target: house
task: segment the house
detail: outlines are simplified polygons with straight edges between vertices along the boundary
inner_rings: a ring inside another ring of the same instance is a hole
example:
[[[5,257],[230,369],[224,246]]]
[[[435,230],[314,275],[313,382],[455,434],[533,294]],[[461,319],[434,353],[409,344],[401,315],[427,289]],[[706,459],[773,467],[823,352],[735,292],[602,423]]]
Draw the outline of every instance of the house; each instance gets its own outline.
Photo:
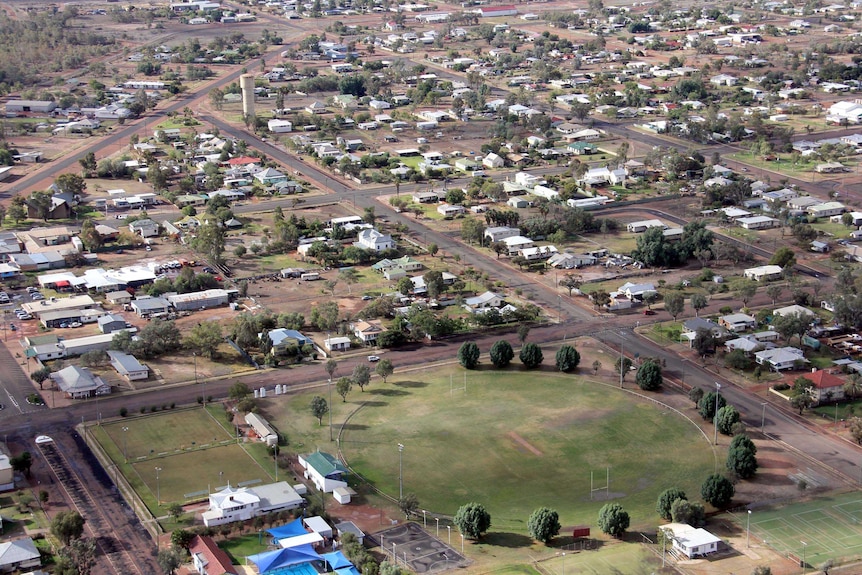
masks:
[[[512,197],[507,200],[507,205],[516,209],[525,208],[529,207],[530,203],[528,200],[518,197]]]
[[[301,348],[306,345],[314,345],[314,341],[295,329],[278,328],[269,331],[267,334],[272,344],[272,353],[276,355],[285,353],[291,347],[295,346]]]
[[[487,168],[492,169],[502,168],[505,162],[504,162],[503,158],[495,153],[491,152],[486,156],[482,159],[482,165]]]
[[[289,178],[280,171],[273,168],[266,168],[254,174],[254,178],[260,182],[263,186],[273,186],[287,182]]]
[[[151,219],[145,218],[146,219],[136,220],[129,224],[129,228],[132,233],[139,235],[144,238],[159,236],[159,224]]]
[[[280,119],[270,119],[268,122],[268,128],[270,132],[277,133],[286,133],[291,132],[293,126],[291,121]]]
[[[106,300],[111,304],[116,305],[121,305],[130,303],[132,299],[132,295],[128,291],[124,290],[119,290],[105,293]]]
[[[810,243],[810,249],[815,252],[822,253],[827,253],[829,250],[829,244],[825,242],[817,241],[815,240]]]
[[[547,266],[559,269],[574,269],[595,264],[597,260],[594,256],[586,254],[575,254],[567,253],[554,253],[547,261]]]
[[[755,360],[758,365],[764,365],[768,366],[776,371],[780,371],[789,369],[793,369],[804,363],[808,363],[804,356],[804,352],[798,348],[790,347],[780,347],[776,348],[763,350],[755,353]]]
[[[418,191],[413,194],[412,199],[413,202],[421,204],[426,203],[435,203],[439,202],[439,198],[437,194],[433,192],[420,192]]]
[[[757,324],[757,319],[747,314],[739,313],[722,316],[719,319],[719,325],[733,332],[743,331],[755,328]]]
[[[463,206],[459,205],[442,204],[437,207],[437,212],[442,215],[446,218],[452,218],[459,215],[463,214],[467,211]]]
[[[50,375],[51,378],[55,383],[59,389],[65,393],[67,397],[75,399],[85,398],[97,395],[106,395],[111,393],[111,387],[98,376],[93,376],[88,369],[72,365]]]
[[[740,350],[749,355],[764,348],[765,346],[763,342],[759,341],[754,337],[750,335],[748,335],[726,341],[724,345],[727,352],[729,353],[735,350]]]
[[[165,314],[169,311],[170,305],[167,299],[159,297],[138,297],[131,302],[132,310],[140,317],[145,318],[150,317],[155,314]]]
[[[725,338],[728,334],[725,328],[710,320],[703,318],[693,318],[683,322],[683,327],[681,337],[686,339],[691,343],[699,330],[707,330],[712,333],[713,337],[718,338]]]
[[[514,228],[506,226],[496,226],[494,227],[490,227],[485,229],[483,236],[486,239],[491,243],[497,242],[512,237],[519,236],[521,232],[518,228]]]
[[[637,221],[627,224],[627,231],[633,233],[640,233],[644,232],[648,229],[655,227],[659,227],[666,230],[667,226],[662,221],[655,219],[649,220]]]
[[[232,563],[230,558],[224,550],[220,549],[211,537],[203,535],[195,535],[191,542],[188,549],[193,566],[194,564],[195,571],[201,575],[238,575],[239,571]]]
[[[363,321],[355,322],[352,326],[353,332],[356,338],[357,338],[367,345],[373,345],[376,341],[377,337],[384,331],[379,321],[375,320]]]
[[[324,345],[327,351],[345,351],[350,350],[351,342],[349,337],[331,337],[324,340]]]
[[[358,247],[374,251],[380,251],[394,249],[396,245],[391,235],[380,232],[372,228],[369,228],[360,230],[355,245]]]
[[[119,351],[109,350],[107,352],[110,359],[111,366],[122,376],[130,381],[143,380],[148,379],[149,375],[149,368],[145,365],[141,364],[134,356]]]
[[[278,445],[278,433],[269,423],[266,419],[258,414],[249,412],[245,416],[245,423],[250,426],[257,437],[268,446]]]
[[[547,246],[532,247],[521,249],[519,255],[529,261],[536,261],[549,259],[550,257],[558,252],[557,248],[552,245],[545,245]]]
[[[326,113],[326,105],[318,101],[314,101],[305,107],[305,111],[311,114],[321,114]]]
[[[503,299],[500,295],[490,291],[486,291],[480,295],[465,299],[464,302],[465,307],[471,310],[490,308],[500,308],[503,304]]]
[[[72,215],[72,205],[64,199],[53,196],[50,199],[51,205],[48,207],[46,212],[42,212],[41,208],[29,201],[25,201],[27,208],[27,214],[29,218],[38,219],[69,219]]]
[[[188,311],[208,309],[228,305],[232,295],[236,293],[234,289],[230,291],[216,288],[217,289],[209,289],[196,292],[168,295],[166,298],[170,306],[179,311]]]
[[[96,322],[97,322],[99,330],[103,333],[112,333],[116,331],[122,330],[127,328],[125,318],[120,314],[107,314],[97,318]]]
[[[799,315],[802,317],[814,318],[816,314],[810,310],[802,306],[794,304],[794,305],[784,307],[773,310],[773,316],[782,316]]]
[[[233,488],[229,485],[209,496],[209,509],[201,514],[205,526],[212,527],[238,521],[246,521],[258,516],[274,512],[296,509],[302,505],[304,500],[286,481],[261,486]]]
[[[845,396],[844,386],[846,382],[843,378],[839,377],[831,372],[826,370],[814,370],[800,376],[812,382],[814,387],[809,389],[809,393],[816,404],[843,400]]]
[[[643,298],[648,294],[655,294],[656,290],[653,283],[636,284],[629,282],[627,282],[615,291],[625,295],[629,300],[638,302],[643,301]]]
[[[806,210],[811,215],[818,218],[843,214],[846,209],[845,205],[839,202],[832,201],[810,206]]]
[[[781,266],[773,265],[764,265],[744,270],[744,277],[751,280],[758,281],[769,281],[779,279],[783,276],[783,270]]]
[[[746,229],[752,230],[767,229],[777,227],[781,223],[777,219],[766,216],[753,216],[755,217],[740,218],[735,221],[742,227]]]
[[[504,238],[501,240],[506,246],[508,255],[513,256],[518,254],[522,250],[528,248],[533,247],[534,243],[532,239],[518,235]]]
[[[297,456],[300,464],[305,470],[304,477],[312,481],[318,490],[328,493],[339,487],[346,487],[347,483],[344,481],[343,476],[348,473],[348,469],[336,458],[328,453],[318,451],[310,454]]]
[[[30,537],[5,542],[0,545],[0,570],[7,572],[19,571],[23,569],[41,567],[41,555],[34,542]]]
[[[659,528],[672,531],[672,541],[673,549],[684,555],[689,559],[699,558],[718,552],[722,543],[721,539],[702,528],[695,528],[687,524],[672,523],[663,525]]]

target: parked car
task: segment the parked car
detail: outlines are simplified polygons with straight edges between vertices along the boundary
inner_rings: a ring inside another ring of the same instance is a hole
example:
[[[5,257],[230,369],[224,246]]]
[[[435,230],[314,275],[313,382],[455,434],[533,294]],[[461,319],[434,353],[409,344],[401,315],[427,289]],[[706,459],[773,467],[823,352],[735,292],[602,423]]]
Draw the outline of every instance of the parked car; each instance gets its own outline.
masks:
[[[373,299],[373,297],[369,295],[363,295],[361,299],[364,301],[368,301]]]
[[[379,356],[373,355],[371,355],[367,358],[369,362],[376,362],[380,360]]]
[[[643,311],[643,315],[648,316],[655,315],[656,313],[655,311],[648,309]]]
[[[69,325],[69,327],[74,328],[79,328],[83,326],[84,325],[80,322],[76,321],[75,322],[71,322]]]
[[[217,272],[212,268],[208,266],[206,268],[205,266],[202,270],[203,273],[214,274]]]

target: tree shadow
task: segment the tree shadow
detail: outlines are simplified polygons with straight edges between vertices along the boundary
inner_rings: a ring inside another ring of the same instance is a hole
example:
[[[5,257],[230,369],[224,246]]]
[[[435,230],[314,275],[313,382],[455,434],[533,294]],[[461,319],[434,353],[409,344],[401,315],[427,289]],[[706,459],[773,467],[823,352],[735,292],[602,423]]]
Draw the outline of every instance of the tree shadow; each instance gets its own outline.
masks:
[[[420,388],[427,387],[428,383],[427,382],[415,381],[400,381],[393,384],[398,387],[415,388]]]
[[[382,396],[389,397],[409,395],[409,392],[397,389],[393,389],[389,388],[381,389],[371,389],[368,393]]]
[[[369,426],[361,424],[346,423],[342,425],[342,429],[346,430],[359,431],[365,430],[369,429]]]
[[[388,402],[380,401],[365,401],[362,403],[364,403],[366,407],[383,407],[388,405]]]
[[[524,535],[507,532],[489,532],[482,536],[481,543],[498,547],[517,548],[530,547],[533,543],[532,539]]]

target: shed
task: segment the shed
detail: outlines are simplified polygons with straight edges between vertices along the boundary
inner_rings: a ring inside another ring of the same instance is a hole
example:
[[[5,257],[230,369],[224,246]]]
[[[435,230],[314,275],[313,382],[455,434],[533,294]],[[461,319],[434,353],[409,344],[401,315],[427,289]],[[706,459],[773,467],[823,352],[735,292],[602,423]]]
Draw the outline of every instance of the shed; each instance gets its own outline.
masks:
[[[317,533],[324,537],[331,539],[333,535],[332,527],[326,522],[326,520],[319,516],[304,518],[302,523],[313,532]]]
[[[134,356],[119,351],[109,350],[107,352],[110,358],[110,363],[118,373],[130,381],[141,380],[146,380],[149,376],[149,368],[145,365],[141,364]]]
[[[350,503],[353,495],[356,495],[356,493],[352,488],[345,486],[341,487],[338,487],[333,490],[333,496],[339,504],[346,504]]]
[[[360,545],[362,545],[364,541],[365,533],[355,524],[351,521],[343,521],[335,525],[335,528],[339,536],[349,533],[353,534],[356,538]]]

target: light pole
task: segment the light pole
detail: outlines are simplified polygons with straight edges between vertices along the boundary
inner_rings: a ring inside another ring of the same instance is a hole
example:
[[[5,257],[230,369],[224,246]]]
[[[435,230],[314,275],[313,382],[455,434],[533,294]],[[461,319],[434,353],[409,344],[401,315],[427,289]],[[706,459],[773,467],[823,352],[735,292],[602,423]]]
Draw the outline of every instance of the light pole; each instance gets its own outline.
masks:
[[[462,545],[461,544],[462,558],[464,555],[464,535],[465,534],[461,533]]]
[[[566,554],[564,551],[562,554],[562,575],[565,575],[565,560]]]
[[[427,521],[426,514],[426,510],[423,509],[422,511],[423,515],[423,527],[426,528],[427,528]]]
[[[197,385],[198,381],[197,371],[196,352],[193,352],[194,377],[195,386]],[[205,387],[202,393],[202,404],[205,408],[206,404],[206,400]]]
[[[127,452],[127,446],[126,433],[127,433],[129,429],[128,427],[124,426],[123,428],[122,426],[123,436],[123,446],[124,460],[127,464],[128,461]]]
[[[714,445],[717,445],[717,422],[721,384],[715,381],[716,389],[715,411],[714,416]]]
[[[765,408],[767,404],[767,402],[763,402],[761,403],[762,407],[762,411],[761,428],[761,433],[765,432],[764,431],[765,415]]]
[[[622,332],[620,332],[621,341],[620,356],[620,388],[623,389],[623,381],[625,369],[624,352],[624,340]]]
[[[750,510],[751,509],[747,510],[747,528],[746,547],[750,549],[750,525],[751,515],[752,511]]]
[[[333,441],[332,428],[332,406],[333,408],[332,399],[332,379],[330,376],[328,379],[329,401],[329,429],[330,441]]]
[[[162,469],[161,467],[155,467],[156,476],[157,490],[157,505],[160,505],[160,476],[159,474]]]
[[[439,517],[435,517],[436,525],[436,536],[439,540]]]
[[[806,569],[806,558],[805,560],[807,543],[803,541],[800,541],[803,547],[802,554],[802,575],[805,575]]]
[[[399,501],[403,500],[403,452],[404,446],[400,443],[398,444],[399,458]]]
[[[448,544],[451,548],[451,526],[447,526],[448,536]]]

